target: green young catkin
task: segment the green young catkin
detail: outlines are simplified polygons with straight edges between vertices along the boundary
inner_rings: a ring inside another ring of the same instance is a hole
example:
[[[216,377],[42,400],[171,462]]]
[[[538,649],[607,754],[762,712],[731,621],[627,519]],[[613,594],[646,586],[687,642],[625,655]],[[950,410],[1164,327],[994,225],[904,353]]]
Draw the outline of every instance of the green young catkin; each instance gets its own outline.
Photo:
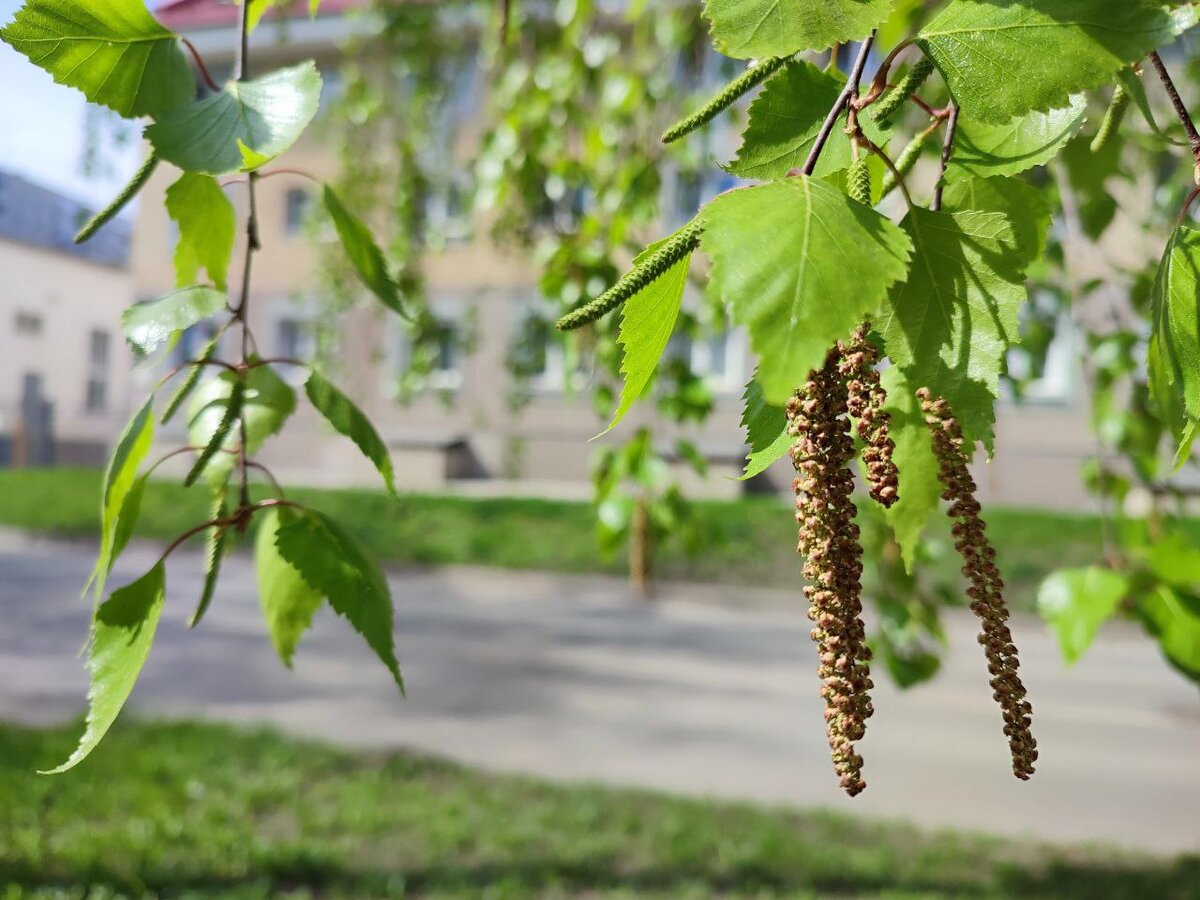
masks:
[[[1122,85],[1118,85],[1115,89],[1104,119],[1090,147],[1093,153],[1101,153],[1118,132],[1128,110],[1131,97]]]
[[[215,334],[202,350],[196,361],[191,366],[187,376],[170,400],[161,418],[161,424],[166,425],[171,420],[195,388],[199,381],[205,367],[204,363],[211,359],[216,350],[221,334]]]
[[[223,447],[226,440],[241,416],[246,394],[246,385],[244,380],[238,379],[233,384],[224,415],[208,444],[200,453],[193,467],[185,479],[185,486],[190,487],[197,481],[213,458]]]
[[[228,535],[228,526],[221,525],[210,528],[206,540],[207,556],[204,588],[198,606],[188,624],[190,628],[194,628],[201,622],[208,610],[214,597]],[[211,520],[216,521],[223,520],[229,514],[224,489],[216,499],[211,509]]]
[[[847,173],[847,191],[850,198],[866,206],[872,206],[871,197],[871,181],[868,163],[869,155],[865,152],[853,162]]]
[[[873,117],[878,124],[886,124],[904,105],[909,99],[923,84],[934,70],[934,64],[926,57],[922,57],[896,86],[879,100],[873,111]]]
[[[915,136],[896,159],[895,164],[896,170],[901,177],[905,177],[913,170],[921,155],[924,146],[931,132],[927,130]],[[898,185],[896,174],[890,170],[885,174],[882,186],[881,196],[888,196]]]
[[[615,285],[591,302],[569,313],[556,323],[557,330],[571,331],[596,321],[606,315],[662,276],[676,264],[695,250],[699,243],[703,225],[697,221],[693,221],[665,241],[662,246],[619,280]]]
[[[731,106],[743,95],[767,79],[787,62],[788,57],[771,57],[762,60],[747,70],[727,85],[699,110],[677,123],[665,132],[662,138],[662,143],[671,143],[702,127]]]
[[[158,157],[152,152],[130,181],[110,204],[90,219],[74,237],[74,243],[81,244],[93,237],[101,228],[115,217],[143,188],[157,167]]]

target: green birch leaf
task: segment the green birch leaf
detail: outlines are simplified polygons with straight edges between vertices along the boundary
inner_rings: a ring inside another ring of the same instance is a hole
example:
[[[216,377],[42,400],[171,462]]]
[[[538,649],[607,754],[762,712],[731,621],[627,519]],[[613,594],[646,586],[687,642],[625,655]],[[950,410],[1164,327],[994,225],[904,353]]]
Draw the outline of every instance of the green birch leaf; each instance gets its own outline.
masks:
[[[824,120],[845,85],[845,78],[821,70],[807,62],[796,59],[769,80],[749,108],[749,121],[738,155],[726,168],[729,172],[748,179],[775,180],[787,177],[789,171],[803,166],[815,142]],[[831,135],[814,170],[815,177],[823,177],[848,168],[852,160],[851,143],[843,128],[837,127]],[[869,114],[864,113],[860,120],[866,134],[875,144],[887,144],[887,131],[875,124]]]
[[[227,290],[227,273],[235,241],[236,215],[232,204],[216,180],[210,176],[186,172],[166,190],[165,204],[170,218],[178,224],[178,237],[174,257],[177,287],[183,288],[197,283],[201,267],[205,269],[211,282],[221,291]]]
[[[898,500],[883,513],[893,531],[907,571],[913,572],[922,535],[931,517],[939,509],[942,487],[939,477],[939,465],[933,451],[932,439],[914,387],[906,378],[899,366],[894,365],[881,372],[881,383],[888,396],[883,410],[890,416],[889,434],[895,446],[893,456],[898,472]]]
[[[1182,444],[1191,424],[1200,420],[1200,289],[1200,231],[1181,224],[1174,232],[1162,259],[1153,289],[1151,313],[1153,326],[1148,359],[1151,392],[1155,402],[1163,413],[1177,441]]]
[[[959,107],[971,118],[1000,125],[1031,111],[1045,111],[1068,106],[1070,95],[1112,82],[1119,70],[1169,42],[1196,21],[1195,11],[1189,6],[1170,13],[1150,0],[1006,0],[951,0],[920,32],[916,42],[940,69]]]
[[[116,591],[96,610],[93,621],[88,665],[91,681],[85,731],[76,750],[64,764],[43,774],[59,774],[76,766],[92,752],[112,725],[129,696],[149,654],[165,599],[165,569],[161,562],[141,579]]]
[[[944,208],[949,211],[963,211],[996,212],[1004,216],[1016,237],[1016,251],[1024,269],[1044,256],[1053,209],[1044,194],[1021,179],[1010,177],[997,177],[955,181],[946,186],[944,194]]]
[[[404,686],[395,652],[393,629],[393,607],[389,588],[383,573],[351,536],[324,514],[310,511],[287,520],[280,520],[276,538],[276,546],[282,559],[295,568],[312,588],[327,599],[336,613],[349,621],[386,666],[403,694]]]
[[[1026,297],[1023,266],[1012,227],[1002,214],[972,211],[948,213],[913,208],[902,224],[916,248],[909,280],[892,292],[876,325],[884,337],[887,354],[916,388],[926,387],[949,402],[970,441],[982,440],[991,449],[995,401],[999,394],[999,378],[1009,347],[1019,341],[1018,309]]]
[[[304,633],[309,630],[314,616],[324,599],[323,595],[308,584],[300,572],[282,557],[276,543],[281,523],[294,521],[299,515],[289,510],[272,509],[263,514],[256,538],[256,557],[257,579],[260,601],[272,641],[281,659],[288,668],[292,667],[296,649]]]
[[[732,191],[717,198],[706,209],[702,247],[712,261],[711,283],[728,305],[736,322],[748,328],[753,349],[760,360],[758,377],[766,402],[783,407],[794,390],[822,362],[829,347],[878,310],[892,285],[904,277],[912,247],[909,237],[887,219],[819,180],[800,176],[788,180]],[[865,257],[872,261],[868,267],[860,263]]]
[[[268,366],[258,366],[246,372],[243,411],[247,428],[247,453],[254,454],[270,436],[277,434],[295,410],[296,399],[294,390]],[[236,373],[226,371],[204,383],[194,392],[189,409],[189,442],[194,446],[207,448],[220,428],[234,392],[234,386],[239,377]],[[211,484],[223,483],[232,469],[234,459],[232,453],[217,453],[204,470]],[[235,428],[223,441],[224,450],[235,450],[241,440],[240,430]]]
[[[119,558],[132,539],[141,512],[148,476],[142,475],[135,480],[126,495],[117,519],[115,531],[113,537],[112,560]]]
[[[268,11],[276,6],[281,2],[290,2],[290,0],[245,0],[249,3],[248,18],[248,25],[251,31],[257,28],[262,18]]]
[[[189,105],[172,110],[144,130],[158,156],[185,171],[217,176],[257,168],[263,160],[276,158],[293,145],[314,117],[319,105],[322,81],[314,63],[308,62],[278,70],[260,78],[243,82],[229,81],[221,92]],[[250,151],[253,164],[248,163],[243,147]]]
[[[1160,584],[1155,590],[1143,592],[1138,598],[1137,610],[1148,630],[1155,636],[1166,659],[1178,670],[1193,681],[1200,682],[1200,597],[1174,589]]]
[[[153,443],[155,425],[153,411],[154,394],[150,396],[126,426],[109,461],[104,479],[105,485],[101,506],[101,546],[97,562],[85,591],[94,584],[97,599],[103,595],[108,574],[117,555],[122,547],[120,536],[123,532],[131,532],[133,525],[120,523],[125,516],[135,519],[140,507],[140,502],[126,510],[127,501],[138,479],[138,471]]]
[[[122,314],[122,325],[127,340],[137,353],[149,354],[162,344],[186,329],[217,314],[225,309],[227,303],[225,294],[210,288],[198,286],[175,291],[156,299],[139,303],[127,308]]]
[[[711,24],[711,31],[718,50],[725,55],[737,58],[758,58],[789,55],[805,50],[824,50],[836,43],[861,40],[889,16],[893,0],[705,0],[704,14]]]
[[[394,473],[393,464],[386,445],[371,422],[352,401],[321,374],[314,369],[305,383],[306,394],[313,405],[339,433],[351,439],[378,470],[391,494],[395,495]]]
[[[747,386],[743,396],[745,405],[741,420],[741,424],[747,435],[746,441],[750,451],[741,480],[748,480],[764,472],[775,462],[786,455],[794,440],[787,432],[787,413],[784,407],[768,404],[758,380],[752,380]]]
[[[127,119],[150,115],[157,118],[190,101],[195,96],[195,81],[175,34],[159,25],[147,10],[144,0],[107,0],[100,2],[77,0],[27,0],[9,25],[0,30],[0,39],[49,73],[58,83],[81,90],[89,101],[108,107]]]
[[[1043,112],[1035,111],[1016,117],[1003,125],[994,125],[964,117],[960,118],[950,165],[947,172],[948,179],[983,178],[1016,174],[1051,161],[1081,128],[1086,118],[1087,104],[1084,94],[1073,95],[1069,107]]]
[[[386,306],[403,317],[409,318],[400,298],[399,288],[389,271],[384,255],[370,231],[362,221],[348,210],[330,186],[326,185],[323,193],[324,203],[331,217],[344,250],[364,285]]]
[[[693,253],[688,253],[659,277],[627,300],[623,307],[618,339],[623,349],[621,368],[624,381],[618,408],[612,420],[603,433],[608,433],[621,421],[637,400],[643,396],[650,383],[673,332],[681,307]],[[670,241],[670,236],[651,245],[635,258],[634,267],[641,265],[656,251]]]
[[[1064,659],[1070,664],[1076,663],[1091,645],[1101,625],[1115,614],[1130,588],[1128,578],[1122,573],[1098,567],[1067,569],[1054,572],[1040,586],[1037,598],[1038,611],[1058,640]]]

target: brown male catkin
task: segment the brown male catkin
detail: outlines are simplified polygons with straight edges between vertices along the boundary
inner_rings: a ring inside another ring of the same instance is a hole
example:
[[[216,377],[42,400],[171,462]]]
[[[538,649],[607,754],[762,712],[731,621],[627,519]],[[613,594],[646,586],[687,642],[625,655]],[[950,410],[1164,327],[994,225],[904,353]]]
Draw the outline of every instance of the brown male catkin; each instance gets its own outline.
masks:
[[[842,346],[839,370],[847,385],[849,414],[857,423],[857,433],[864,445],[862,457],[870,497],[887,509],[897,502],[899,475],[894,459],[895,446],[889,435],[890,415],[883,410],[888,397],[881,384],[880,375],[876,367],[879,359],[878,351],[868,338],[870,323],[863,323],[854,333],[849,343]]]
[[[988,539],[976,494],[976,485],[968,469],[967,445],[958,422],[947,402],[923,388],[917,392],[933,441],[933,448],[939,464],[939,476],[944,488],[943,499],[949,502],[948,514],[954,522],[952,532],[956,548],[965,562],[962,571],[968,582],[967,595],[971,601],[971,608],[983,623],[979,641],[985,650],[994,698],[1001,707],[1015,777],[1026,781],[1033,774],[1038,754],[1035,740],[1030,730],[1032,707],[1026,699],[1026,690],[1018,674],[1019,663],[1017,650],[1007,623],[1009,613],[1003,597],[1004,584],[995,562],[995,551]]]
[[[853,797],[865,788],[862,772],[863,760],[853,745],[865,736],[866,722],[874,710],[868,693],[873,686],[869,673],[870,652],[866,644],[861,602],[862,550],[853,501],[854,478],[851,466],[855,451],[848,411],[849,398],[846,380],[841,374],[842,346],[832,347],[822,368],[811,373],[808,382],[792,396],[787,406],[789,435],[795,440],[790,454],[798,476],[794,481],[800,552],[805,557],[804,574],[809,583],[804,590],[810,604],[809,617],[813,622],[812,638],[817,643],[828,736],[833,762],[843,789]]]

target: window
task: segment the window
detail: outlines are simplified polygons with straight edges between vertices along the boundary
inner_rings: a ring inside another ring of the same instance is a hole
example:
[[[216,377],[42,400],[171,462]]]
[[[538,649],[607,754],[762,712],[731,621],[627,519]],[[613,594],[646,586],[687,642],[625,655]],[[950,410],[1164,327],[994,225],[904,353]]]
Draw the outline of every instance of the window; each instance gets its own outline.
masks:
[[[461,386],[462,380],[460,349],[461,336],[457,325],[443,320],[437,331],[433,353],[433,363],[430,373],[430,386],[436,389],[452,390]]]
[[[1078,334],[1069,316],[1059,317],[1052,342],[1047,349],[1042,369],[1038,376],[1027,382],[1021,392],[1021,401],[1040,403],[1068,403],[1073,400],[1079,355],[1077,350]],[[1015,379],[1023,379],[1033,374],[1031,361],[1025,353],[1018,350],[1008,354],[1008,372]],[[1012,399],[1014,393],[1005,385],[1006,399]]]
[[[405,383],[404,391],[428,389],[444,391],[454,391],[459,389],[463,382],[461,351],[463,341],[461,326],[456,322],[443,318],[434,326],[422,329],[416,342],[408,330],[401,328],[398,341],[391,345],[396,348],[395,357],[395,374],[401,383]]]
[[[300,235],[303,231],[308,216],[311,203],[311,196],[308,191],[300,188],[292,188],[286,194],[285,232],[290,235]]]
[[[280,319],[276,325],[276,351],[279,356],[294,359],[309,359],[316,355],[316,334],[311,322],[293,317]]]
[[[111,336],[109,332],[101,330],[92,330],[89,336],[88,359],[88,374],[85,392],[85,407],[88,413],[101,413],[107,410],[109,389],[108,378],[110,364]]]
[[[722,393],[740,391],[744,385],[743,360],[740,343],[732,332],[724,330],[697,342],[682,334],[672,336],[666,351],[666,356],[685,359],[694,373],[705,380],[713,390]]]
[[[41,335],[44,323],[42,317],[35,313],[24,311],[18,311],[15,316],[14,321],[14,325],[15,331],[19,334],[31,337],[36,337]]]

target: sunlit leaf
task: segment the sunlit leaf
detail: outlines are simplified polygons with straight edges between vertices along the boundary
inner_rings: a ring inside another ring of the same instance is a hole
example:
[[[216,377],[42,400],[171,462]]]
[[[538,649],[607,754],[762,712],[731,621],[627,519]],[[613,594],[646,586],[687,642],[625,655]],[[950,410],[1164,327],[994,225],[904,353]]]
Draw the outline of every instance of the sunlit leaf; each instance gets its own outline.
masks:
[[[1111,82],[1121,68],[1144,57],[1150,51],[1170,43],[1178,33],[1196,23],[1196,13],[1190,6],[1170,13],[1150,0],[1052,0],[950,0],[919,33],[917,43],[941,70],[957,103],[969,117],[1001,126],[1026,113],[1068,107],[1070,95]]]
[[[823,50],[834,44],[863,39],[887,18],[891,9],[892,0],[705,0],[704,14],[711,24],[712,33],[718,49],[725,55],[737,58],[755,58],[790,55],[803,50]]]
[[[210,176],[185,172],[166,192],[166,208],[170,217],[179,226],[174,258],[177,287],[183,288],[197,283],[201,268],[206,270],[212,283],[223,292],[227,287],[227,273],[235,239],[236,217],[233,206],[216,180]]]
[[[229,81],[221,92],[189,105],[172,110],[145,129],[145,135],[161,158],[186,171],[217,176],[258,167],[263,159],[275,158],[292,146],[315,116],[320,100],[322,80],[314,64],[310,61],[245,82]],[[253,152],[252,165],[248,165],[242,146]]]
[[[1200,420],[1200,260],[1200,231],[1186,225],[1179,225],[1173,234],[1162,259],[1153,289],[1152,306],[1153,334],[1150,342],[1148,363],[1152,394],[1178,442],[1182,443],[1191,423]]]
[[[27,0],[9,25],[0,30],[0,38],[53,76],[56,82],[81,90],[89,101],[107,106],[126,118],[149,116],[157,118],[190,101],[195,93],[195,82],[175,34],[159,25],[147,10],[144,0]]]
[[[1021,255],[1016,252],[1016,236],[1003,214],[971,211],[948,213],[911,209],[903,224],[915,247],[912,270],[907,281],[892,292],[876,325],[885,338],[886,354],[904,370],[906,377],[915,388],[925,387],[949,402],[969,440],[982,440],[991,447],[994,404],[999,394],[999,379],[1008,349],[1019,340],[1018,309],[1027,296]]]
[[[88,696],[89,705],[85,731],[76,750],[64,764],[43,774],[57,774],[75,767],[94,750],[114,722],[129,696],[149,654],[165,600],[165,568],[160,562],[138,581],[116,591],[96,609],[93,621],[88,666],[92,682]]]
[[[371,422],[352,401],[321,374],[314,370],[306,381],[305,388],[308,398],[325,419],[340,433],[351,439],[378,470],[390,493],[395,493],[393,464],[387,447]]]
[[[355,270],[366,287],[386,306],[402,316],[407,317],[407,313],[402,304],[398,286],[389,271],[385,257],[367,226],[349,211],[331,187],[326,185],[323,192],[324,203],[332,219],[342,245]]]
[[[727,166],[728,171],[748,179],[771,180],[785,178],[791,170],[802,167],[814,144],[826,116],[844,87],[844,78],[818,69],[808,62],[796,60],[770,79],[750,106],[749,121],[737,158]],[[835,129],[821,154],[814,172],[818,178],[849,167],[852,160],[851,142],[843,127]],[[886,144],[886,131],[876,126],[868,113],[860,118],[865,134],[877,144]]]
[[[1164,656],[1180,672],[1195,682],[1200,682],[1200,598],[1171,588],[1161,584],[1156,589],[1142,593],[1138,598],[1137,610],[1150,631],[1157,639]]]
[[[1086,118],[1087,106],[1085,95],[1076,94],[1068,107],[1047,112],[1029,112],[1002,125],[994,125],[964,117],[960,118],[948,175],[950,179],[969,177],[986,178],[1005,175],[1013,175],[1046,163],[1057,155],[1068,141],[1078,132]]]
[[[324,514],[311,511],[280,520],[275,542],[281,558],[297,570],[309,585],[327,599],[336,613],[349,621],[386,666],[403,693],[404,686],[395,652],[393,629],[393,607],[389,588],[383,573],[351,536]]]
[[[291,668],[296,649],[302,636],[311,626],[313,617],[324,599],[324,595],[312,587],[295,567],[282,557],[276,544],[280,523],[294,521],[299,514],[286,509],[271,509],[262,515],[256,539],[255,550],[259,596],[264,615],[273,644],[284,663]]]
[[[765,471],[775,462],[786,455],[794,440],[787,434],[787,413],[784,407],[768,404],[764,398],[761,386],[756,379],[747,384],[743,397],[745,405],[740,423],[746,432],[746,442],[750,449],[742,480],[753,478]]]
[[[154,434],[153,394],[130,420],[118,441],[107,467],[104,481],[105,485],[101,506],[101,548],[89,584],[94,584],[97,598],[103,595],[107,578],[113,562],[123,545],[119,537],[120,533],[130,534],[133,524],[122,525],[120,519],[135,519],[140,508],[140,499],[126,511],[127,501],[138,479],[138,471],[153,444]]]
[[[820,367],[830,346],[876,312],[893,284],[905,277],[912,242],[889,220],[819,180],[801,176],[784,181],[728,192],[706,207],[702,247],[713,262],[711,284],[731,309],[735,321],[749,328],[752,347],[760,359],[758,379],[768,403],[781,407],[812,370]],[[871,260],[869,267],[859,264],[864,257]]]
[[[673,265],[663,274],[629,298],[623,306],[618,340],[623,349],[621,371],[624,379],[619,406],[605,433],[612,430],[645,392],[669,342],[678,318],[686,286],[692,257],[690,252]],[[634,267],[640,265],[671,239],[667,238],[650,246],[635,258]]]
[[[205,287],[190,287],[167,294],[156,299],[139,303],[127,308],[122,314],[122,325],[128,342],[139,353],[148,354],[177,334],[223,311],[227,306],[226,296],[221,292]]]
[[[1062,653],[1068,663],[1076,663],[1091,645],[1101,625],[1115,614],[1130,588],[1128,578],[1122,573],[1098,567],[1055,571],[1040,586],[1037,599],[1038,610],[1058,639]]]
[[[933,451],[931,435],[916,395],[916,388],[906,379],[904,371],[898,366],[890,366],[881,375],[881,383],[888,396],[883,410],[890,416],[889,435],[894,444],[893,458],[898,472],[897,501],[883,512],[900,547],[906,570],[913,572],[922,535],[931,517],[938,509],[943,488],[939,479],[939,466]]]

